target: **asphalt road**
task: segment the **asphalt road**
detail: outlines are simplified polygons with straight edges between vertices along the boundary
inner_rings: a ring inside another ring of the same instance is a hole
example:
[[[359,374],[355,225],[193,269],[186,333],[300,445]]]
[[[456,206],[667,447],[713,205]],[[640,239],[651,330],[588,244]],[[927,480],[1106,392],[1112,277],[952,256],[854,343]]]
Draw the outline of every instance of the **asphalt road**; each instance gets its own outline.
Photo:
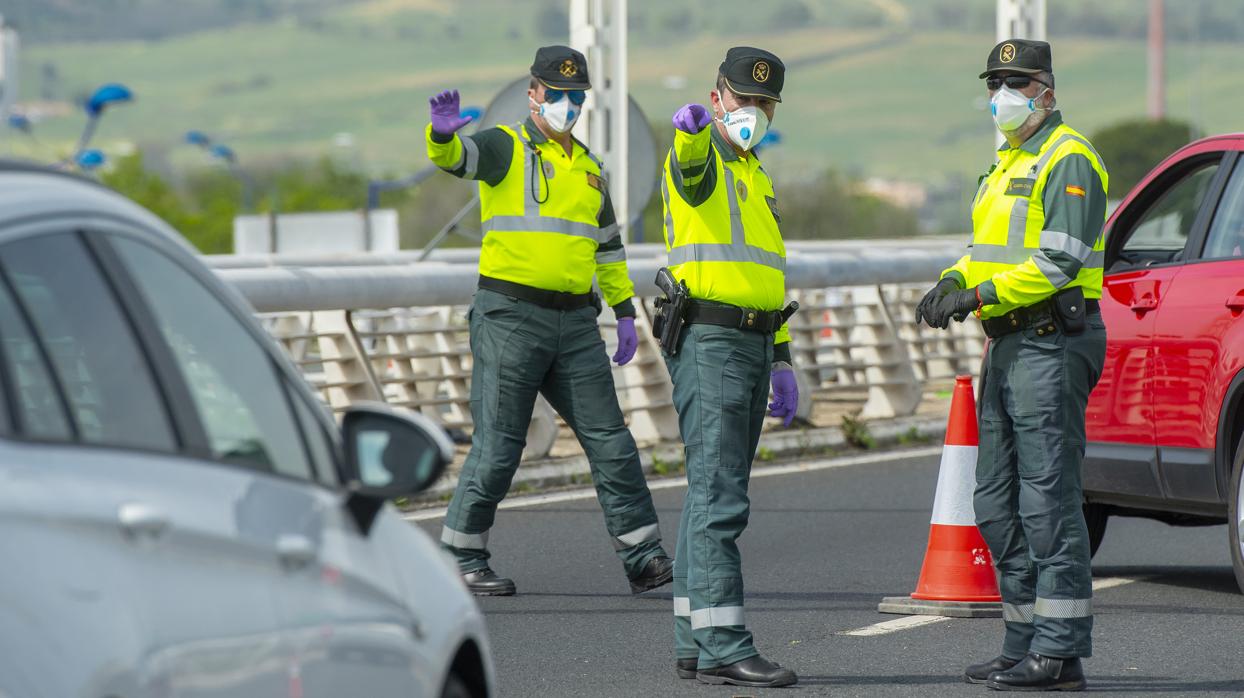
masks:
[[[799,672],[798,687],[770,690],[711,687],[677,679],[673,671],[672,600],[667,587],[636,598],[630,595],[619,563],[613,555],[594,497],[500,511],[490,539],[494,568],[516,580],[519,596],[480,600],[489,624],[501,696],[619,696],[803,694],[854,696],[992,695],[988,688],[960,683],[963,665],[997,655],[1003,627],[998,619],[951,619],[880,635],[858,636],[842,634],[898,617],[875,612],[880,597],[911,593],[922,561],[937,474],[938,456],[923,456],[752,479],[752,520],[741,541],[747,590],[747,617],[762,654]],[[1122,695],[1244,695],[1244,596],[1237,591],[1230,566],[1225,527],[1176,528],[1145,520],[1114,518],[1095,561],[1095,656],[1085,663],[1091,690]],[[680,486],[653,491],[665,536],[673,541],[684,489]],[[438,535],[440,520],[419,522]]]

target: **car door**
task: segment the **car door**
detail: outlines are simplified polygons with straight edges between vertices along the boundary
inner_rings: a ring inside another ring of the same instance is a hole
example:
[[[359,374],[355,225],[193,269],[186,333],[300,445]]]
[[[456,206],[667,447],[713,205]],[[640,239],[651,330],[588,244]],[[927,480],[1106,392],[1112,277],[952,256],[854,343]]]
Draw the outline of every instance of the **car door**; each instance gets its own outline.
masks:
[[[271,546],[236,535],[232,506],[251,478],[246,472],[199,464],[187,457],[201,440],[147,344],[79,231],[54,231],[0,244],[0,281],[9,302],[0,315],[5,383],[16,387],[18,443],[4,444],[9,520],[30,521],[30,526],[5,531],[6,548],[38,540],[38,549],[10,560],[27,560],[4,574],[24,579],[22,594],[43,595],[53,602],[27,609],[42,621],[36,639],[48,639],[43,651],[60,660],[60,668],[42,667],[41,692],[20,695],[223,696],[282,695],[287,679],[278,643],[279,618],[275,612],[273,586],[279,571]]]
[[[1165,497],[1158,469],[1154,417],[1155,358],[1153,340],[1158,309],[1162,307],[1174,279],[1181,272],[1191,231],[1196,227],[1205,195],[1216,179],[1223,152],[1200,154],[1167,167],[1127,200],[1115,215],[1108,234],[1101,308],[1108,335],[1107,355],[1102,376],[1091,396],[1086,415],[1088,441],[1084,472],[1085,489],[1090,492],[1155,499]]]
[[[1220,411],[1228,387],[1242,367],[1240,346],[1244,339],[1244,212],[1244,159],[1232,152],[1224,159],[1217,185],[1207,196],[1205,221],[1194,234],[1188,262],[1171,285],[1156,318],[1155,340],[1154,421],[1162,482],[1169,498],[1182,502],[1222,504],[1228,483],[1221,479],[1215,461]]]
[[[130,275],[185,380],[200,414],[213,457],[260,471],[235,501],[238,532],[275,546],[281,567],[276,586],[283,641],[293,655],[288,674],[303,698],[350,695],[411,696],[417,677],[430,675],[417,621],[408,605],[409,591],[401,587],[389,561],[381,557],[345,506],[336,468],[337,448],[326,429],[333,428],[287,361],[253,321],[244,320],[183,262],[143,241],[129,236],[110,236],[110,246]],[[211,274],[196,263],[197,274]]]

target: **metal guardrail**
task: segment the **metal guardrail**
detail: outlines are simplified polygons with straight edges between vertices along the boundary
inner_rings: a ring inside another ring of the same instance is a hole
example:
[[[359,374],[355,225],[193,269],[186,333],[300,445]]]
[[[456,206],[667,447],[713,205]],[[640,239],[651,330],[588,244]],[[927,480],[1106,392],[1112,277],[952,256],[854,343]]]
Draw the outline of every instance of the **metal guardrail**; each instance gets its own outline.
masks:
[[[313,266],[218,266],[216,272],[250,300],[270,332],[300,366],[331,407],[339,411],[358,400],[380,400],[417,410],[451,428],[470,429],[470,356],[465,314],[476,285],[476,265],[441,261],[416,264]],[[917,244],[901,241],[799,246],[788,250],[787,293],[802,306],[791,321],[792,347],[802,394],[814,398],[801,404],[800,416],[809,417],[813,400],[857,403],[862,417],[903,416],[915,412],[928,386],[978,369],[984,339],[976,322],[957,324],[948,332],[916,326],[913,309],[938,273],[962,254],[962,243],[929,240]],[[659,256],[632,253],[629,269],[640,299],[636,324],[640,337],[639,351],[629,365],[613,369],[619,399],[636,439],[645,443],[678,438],[668,373],[650,329],[655,270],[664,262]],[[541,400],[528,433],[527,458],[547,455],[561,430],[553,410]],[[599,317],[603,335],[612,352],[615,322],[610,311]]]

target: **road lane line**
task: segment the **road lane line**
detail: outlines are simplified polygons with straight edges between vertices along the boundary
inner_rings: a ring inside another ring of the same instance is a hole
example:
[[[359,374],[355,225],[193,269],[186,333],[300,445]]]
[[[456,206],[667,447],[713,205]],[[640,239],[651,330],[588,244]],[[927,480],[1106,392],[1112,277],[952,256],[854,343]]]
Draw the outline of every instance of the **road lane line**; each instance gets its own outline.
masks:
[[[914,615],[886,621],[865,627],[839,633],[840,635],[862,637],[882,635],[928,625],[950,619],[950,617]],[[1094,592],[1121,586],[1140,581],[1142,578],[1120,577],[1105,577],[1093,580],[1092,587]]]
[[[883,453],[815,460],[791,464],[753,468],[751,479],[869,464],[938,455],[943,448],[939,446],[893,451]],[[513,497],[502,501],[497,509],[513,509],[595,498],[595,489],[580,489],[547,494]],[[447,512],[447,506],[407,513],[404,518],[409,521],[423,521],[443,518]],[[653,491],[670,489],[687,486],[685,477],[658,480],[649,482],[649,489]]]
[[[886,621],[865,627],[839,633],[840,635],[860,637],[865,637],[883,635],[950,620],[950,617],[942,616],[913,615]]]
[[[1122,577],[1105,577],[1094,579],[1092,583],[1092,588],[1094,592],[1121,586],[1136,582],[1141,581],[1141,578]]]

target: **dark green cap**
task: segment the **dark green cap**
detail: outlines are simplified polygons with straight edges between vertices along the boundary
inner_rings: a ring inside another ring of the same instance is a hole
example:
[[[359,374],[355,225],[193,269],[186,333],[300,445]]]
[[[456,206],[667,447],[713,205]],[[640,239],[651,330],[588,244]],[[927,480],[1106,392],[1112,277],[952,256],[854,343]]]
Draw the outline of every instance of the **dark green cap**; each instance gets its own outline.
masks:
[[[987,60],[987,68],[979,77],[983,79],[994,73],[1006,71],[1025,74],[1035,74],[1041,72],[1053,73],[1051,49],[1050,44],[1044,41],[1021,39],[1009,39],[998,44],[991,51]]]
[[[531,75],[549,88],[572,90],[585,90],[591,88],[586,60],[582,53],[568,46],[555,45],[542,47],[537,50],[531,69]]]
[[[724,76],[727,87],[736,94],[744,96],[762,97],[781,102],[780,93],[784,84],[785,66],[776,55],[761,49],[750,47],[735,47],[728,50],[725,59],[719,67],[719,73]]]

